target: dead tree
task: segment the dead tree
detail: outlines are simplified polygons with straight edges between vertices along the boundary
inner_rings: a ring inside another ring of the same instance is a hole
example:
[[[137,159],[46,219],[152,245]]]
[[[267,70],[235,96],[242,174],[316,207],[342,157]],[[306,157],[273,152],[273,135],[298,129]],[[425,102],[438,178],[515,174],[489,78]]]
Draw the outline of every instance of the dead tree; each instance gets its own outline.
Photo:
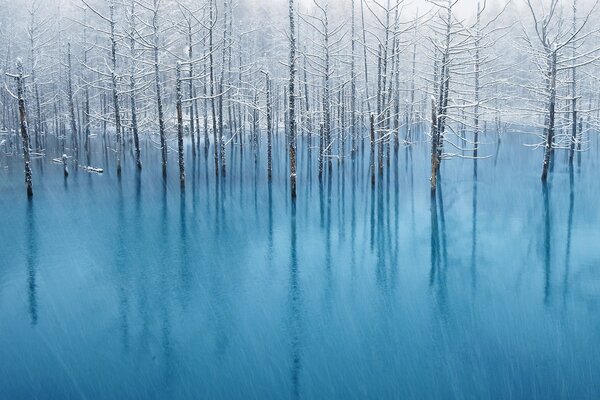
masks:
[[[375,185],[375,119],[374,114],[371,113],[370,116],[370,168],[371,186],[374,187]]]
[[[209,54],[210,96],[211,101],[212,123],[214,150],[215,176],[219,177],[219,145],[216,113],[215,94],[215,82],[214,59],[213,52],[214,54],[214,43],[213,38],[216,21],[214,6],[214,0],[209,0],[209,46],[208,50]]]
[[[555,122],[556,96],[557,55],[556,54],[555,45],[554,48],[548,55],[549,82],[548,116],[547,115],[548,122],[546,130],[546,137],[544,149],[544,156],[541,180],[545,183],[547,179],[548,171],[553,153],[552,149],[554,140]]]
[[[571,117],[572,115],[571,124],[571,141],[569,159],[569,163],[572,164],[573,162],[576,143],[578,142],[578,130],[577,91],[577,46],[574,42],[572,45],[571,78]],[[572,33],[574,36],[577,32],[577,0],[573,0],[572,7],[573,14],[572,23]]]
[[[438,126],[438,121],[437,108],[434,97],[432,97],[431,102],[431,169],[431,193],[435,192],[437,185],[437,178],[439,169],[440,161],[440,155],[438,149],[439,144],[440,140],[440,136]]]
[[[85,81],[84,100],[84,105],[83,118],[85,133],[85,138],[84,147],[86,152],[87,158],[87,164],[90,165],[90,159],[91,145],[90,141],[91,131],[90,108],[90,85]],[[88,50],[87,17],[87,9],[84,9],[84,14],[83,21],[84,19],[83,34],[83,62],[84,66],[88,66],[88,56],[89,48]],[[84,72],[84,82],[86,77]]]
[[[445,4],[435,3],[439,9],[438,18],[433,22],[434,36],[431,41],[434,48],[434,66],[433,91],[431,105],[432,109],[431,134],[432,151],[431,170],[431,190],[435,191],[439,175],[439,171],[442,159],[446,156],[443,151],[445,140],[445,136],[449,114],[450,88],[451,72],[454,64],[460,64],[459,57],[465,53],[471,40],[470,36],[466,34],[466,29],[455,20],[454,14],[455,0],[448,0]],[[435,39],[439,36],[443,37],[441,41]],[[440,57],[438,62],[438,53]]]
[[[30,80],[32,88],[35,111],[34,121],[33,125],[35,137],[35,148],[39,150],[42,146],[42,102],[39,84],[37,78],[37,66],[40,53],[43,48],[47,46],[45,37],[48,35],[48,19],[40,19],[39,15],[41,4],[39,0],[33,0],[28,5],[27,10],[29,14],[29,21],[27,31],[29,42],[31,72],[31,76]]]
[[[139,139],[139,133],[137,109],[136,98],[137,89],[136,80],[136,74],[137,52],[135,36],[136,34],[136,27],[135,0],[132,0],[131,4],[130,25],[129,39],[130,51],[130,100],[131,126],[133,135],[135,151],[135,158],[137,169],[142,169],[141,157],[141,153]]]
[[[176,70],[176,101],[177,123],[177,128],[178,136],[177,134],[178,144],[178,156],[179,170],[180,184],[183,189],[185,186],[185,172],[184,155],[183,120],[182,103],[183,99],[182,94],[181,67],[181,63],[177,61]]]
[[[221,161],[221,169],[224,177],[226,174],[226,153],[225,149],[226,145],[225,140],[223,116],[224,112],[223,104],[224,98],[225,78],[226,60],[228,37],[228,4],[227,0],[224,0],[223,8],[224,12],[223,23],[223,45],[221,69],[221,73],[219,85],[220,90],[219,99],[219,138]]]
[[[67,87],[68,103],[70,119],[72,142],[73,151],[75,159],[75,163],[77,164],[78,156],[78,134],[76,118],[75,114],[74,101],[74,97],[72,79],[72,75],[71,48],[71,44],[69,41],[67,44],[67,62],[68,72]]]
[[[547,181],[549,170],[553,160],[554,149],[561,146],[556,143],[556,127],[557,93],[558,88],[557,75],[560,71],[572,71],[575,67],[588,65],[599,58],[593,56],[600,49],[596,48],[579,54],[572,53],[572,57],[566,56],[564,50],[576,45],[586,39],[591,33],[583,31],[598,3],[594,2],[578,27],[575,19],[570,30],[565,30],[558,0],[551,0],[549,7],[538,11],[530,0],[526,0],[533,23],[535,39],[530,38],[525,30],[524,38],[534,58],[534,62],[539,64],[539,69],[543,72],[544,87],[541,91],[544,95],[543,103],[545,103],[543,137],[544,154],[541,177],[542,183]],[[568,141],[572,143],[573,139],[571,130]],[[571,104],[576,111],[576,102]],[[573,148],[570,143],[568,149]],[[539,92],[539,88],[533,88]]]
[[[266,106],[267,128],[267,174],[269,184],[272,180],[272,135],[273,137],[272,119],[271,79],[269,73],[265,71],[266,100]]]
[[[118,93],[116,67],[117,69],[117,41],[115,32],[114,5],[112,0],[109,7],[110,11],[110,17],[109,21],[110,27],[111,55],[112,66],[111,71],[112,90],[115,121],[116,137],[117,147],[116,151],[117,167],[117,175],[121,175],[122,135],[121,121],[119,99]]]
[[[159,0],[154,0],[152,12],[153,44],[154,70],[156,94],[156,101],[158,116],[160,143],[162,162],[162,169],[163,177],[166,177],[167,171],[167,154],[168,150],[166,140],[166,133],[163,107],[162,90],[162,85],[160,69],[160,36],[159,13]]]
[[[351,97],[350,101],[351,113],[351,155],[354,156],[357,150],[356,107],[356,101],[357,93],[356,82],[355,59],[356,38],[355,15],[355,0],[351,0],[351,60],[350,64],[351,84]]]
[[[289,16],[290,30],[289,34],[290,42],[289,67],[290,76],[289,79],[288,100],[289,120],[289,152],[290,174],[290,180],[291,198],[296,199],[296,125],[295,102],[295,85],[296,63],[296,36],[295,25],[294,0],[289,0]]]
[[[116,171],[119,177],[121,174],[122,140],[122,125],[120,111],[120,106],[118,86],[117,65],[117,39],[115,13],[115,7],[114,0],[109,0],[109,16],[107,17],[88,4],[87,0],[81,0],[92,12],[109,25],[109,29],[108,33],[110,42],[110,72],[112,96],[115,125],[116,141],[116,162],[117,166]],[[106,105],[107,101],[103,101],[103,110],[107,108]]]
[[[27,195],[30,199],[33,195],[32,184],[32,175],[30,153],[30,139],[28,129],[26,107],[24,96],[25,96],[25,91],[23,66],[22,59],[17,59],[17,75],[6,74],[16,79],[17,89],[17,95],[19,114],[20,130],[22,141],[25,175],[25,182]]]

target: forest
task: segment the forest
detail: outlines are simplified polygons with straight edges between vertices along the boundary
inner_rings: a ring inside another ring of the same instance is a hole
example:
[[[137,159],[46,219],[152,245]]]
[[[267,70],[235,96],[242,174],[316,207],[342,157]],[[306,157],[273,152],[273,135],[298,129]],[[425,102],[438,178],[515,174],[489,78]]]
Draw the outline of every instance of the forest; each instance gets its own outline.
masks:
[[[137,168],[142,170],[141,151],[160,152],[163,176],[169,167],[178,169],[181,186],[185,188],[185,146],[192,148],[192,157],[211,155],[215,176],[227,176],[228,160],[235,149],[267,147],[265,179],[272,180],[272,152],[287,154],[291,197],[296,197],[296,180],[311,179],[298,173],[296,165],[297,140],[307,141],[303,151],[317,153],[314,161],[319,179],[333,171],[333,165],[350,161],[358,152],[369,151],[371,180],[391,166],[391,154],[401,147],[427,141],[431,148],[431,189],[435,190],[441,163],[454,157],[487,158],[477,150],[483,133],[530,133],[529,146],[544,148],[540,166],[542,181],[546,181],[556,152],[567,152],[569,164],[579,152],[588,151],[588,136],[597,129],[600,106],[596,71],[599,58],[598,27],[591,23],[599,13],[596,2],[571,0],[494,2],[445,0],[414,3],[398,0],[291,1],[254,4],[247,1],[125,0],[37,1],[5,2],[0,29],[3,84],[0,94],[3,155],[24,157],[27,194],[33,195],[32,159],[43,158],[67,165],[97,171],[90,149],[95,142],[110,150],[117,173],[121,175],[122,159],[131,153]],[[177,160],[170,166],[168,154],[175,153]],[[142,151],[144,139],[152,144]]]
[[[0,399],[370,399],[600,399],[600,227],[598,170],[600,165],[600,0],[0,0]]]

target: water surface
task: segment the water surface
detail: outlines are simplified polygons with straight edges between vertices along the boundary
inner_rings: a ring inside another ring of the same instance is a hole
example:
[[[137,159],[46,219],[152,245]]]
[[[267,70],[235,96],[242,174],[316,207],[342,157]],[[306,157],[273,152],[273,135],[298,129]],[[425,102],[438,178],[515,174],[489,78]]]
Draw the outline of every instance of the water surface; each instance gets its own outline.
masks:
[[[266,184],[265,154],[255,155],[250,147],[229,149],[227,177],[215,179],[211,147],[207,157],[202,150],[194,159],[188,147],[185,193],[180,192],[174,153],[170,155],[167,181],[160,174],[160,153],[149,141],[143,144],[143,170],[137,173],[128,147],[121,179],[116,178],[113,158],[98,142],[90,164],[106,168],[102,176],[71,167],[71,175],[64,180],[61,167],[45,159],[34,160],[34,199],[26,201],[21,158],[0,157],[0,399],[57,398],[143,399],[296,398],[521,398],[599,398],[600,392],[600,230],[597,140],[569,168],[566,155],[558,150],[549,186],[540,185],[541,150],[523,146],[531,137],[505,134],[500,144],[493,134],[485,135],[480,153],[490,157],[477,161],[457,158],[443,163],[440,191],[432,199],[429,188],[429,146],[424,142],[390,151],[390,165],[372,188],[368,170],[368,142],[356,160],[332,161],[332,172],[319,181],[316,173],[317,153],[300,150],[298,203],[290,204],[284,151],[276,150],[273,185]]]

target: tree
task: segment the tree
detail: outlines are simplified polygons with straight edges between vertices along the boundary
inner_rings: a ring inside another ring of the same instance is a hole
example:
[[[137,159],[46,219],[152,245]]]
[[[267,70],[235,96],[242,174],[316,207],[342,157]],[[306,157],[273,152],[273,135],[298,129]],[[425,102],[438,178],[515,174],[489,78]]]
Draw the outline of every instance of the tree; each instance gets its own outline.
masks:
[[[589,36],[589,32],[584,33],[584,29],[598,3],[596,0],[578,27],[575,19],[570,30],[565,28],[562,15],[558,10],[559,4],[558,0],[551,0],[549,8],[536,9],[530,0],[525,0],[532,20],[535,38],[531,38],[524,28],[524,38],[537,66],[543,75],[544,85],[541,91],[545,94],[542,100],[545,104],[543,136],[543,142],[544,152],[541,178],[542,182],[546,182],[554,151],[557,146],[555,141],[558,79],[557,74],[563,71],[573,70],[578,66],[583,66],[595,61],[598,57],[590,57],[597,49],[578,55],[573,53],[570,58],[565,54],[568,48],[579,43]],[[576,101],[573,106],[574,111],[576,107]],[[572,135],[569,142],[573,141]]]
[[[17,75],[6,74],[16,79],[17,89],[17,96],[19,113],[20,131],[22,142],[25,173],[25,180],[27,196],[30,198],[33,196],[32,183],[31,156],[30,158],[30,140],[28,128],[25,100],[24,70],[22,60],[18,58],[17,63]]]
[[[294,12],[294,0],[289,0],[289,21],[290,25],[289,40],[289,46],[290,50],[289,57],[289,79],[288,94],[289,126],[289,152],[290,174],[290,182],[291,196],[293,200],[296,198],[296,125],[295,102],[295,85],[296,63],[295,13]]]

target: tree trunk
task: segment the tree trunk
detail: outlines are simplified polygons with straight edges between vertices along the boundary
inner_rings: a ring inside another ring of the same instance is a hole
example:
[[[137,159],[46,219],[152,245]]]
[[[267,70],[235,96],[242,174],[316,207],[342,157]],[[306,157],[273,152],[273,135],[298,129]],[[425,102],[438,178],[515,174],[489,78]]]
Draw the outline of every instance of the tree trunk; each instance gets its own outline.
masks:
[[[551,54],[548,55],[549,61],[549,74],[550,78],[549,97],[549,103],[548,124],[544,155],[543,167],[541,179],[544,184],[547,180],[548,170],[551,163],[552,155],[555,125],[555,115],[556,89],[557,55],[556,50],[552,50]]]
[[[210,0],[209,7],[209,24],[210,22],[209,31],[209,59],[210,81],[210,94],[211,100],[212,122],[213,133],[214,151],[215,175],[219,177],[219,145],[217,127],[215,95],[214,91],[215,89],[214,66],[213,47],[213,28],[215,23],[214,19],[214,0]]]
[[[30,155],[30,141],[27,122],[27,117],[24,96],[24,88],[23,65],[20,59],[17,62],[17,87],[18,91],[17,93],[19,110],[20,130],[22,139],[25,173],[25,180],[27,195],[30,199],[33,195],[32,184],[32,175]]]
[[[193,72],[193,43],[192,26],[190,21],[188,24],[188,49],[189,71],[189,75],[188,90],[190,99],[194,97]],[[191,136],[192,154],[195,158],[196,153],[195,136],[195,128],[194,111],[196,107],[195,101],[191,101],[189,108],[190,132]]]
[[[111,49],[111,53],[112,69],[111,73],[112,89],[113,100],[115,120],[117,149],[116,155],[117,163],[117,175],[121,176],[121,153],[122,147],[121,124],[117,84],[116,67],[116,43],[115,30],[114,9],[114,5],[110,4],[110,27]]]
[[[356,87],[355,54],[356,37],[355,26],[355,0],[351,0],[351,63],[350,67],[351,73],[351,97],[350,101],[351,113],[351,154],[353,158],[357,150],[356,141]]]
[[[295,103],[295,89],[296,59],[296,44],[295,33],[294,10],[294,0],[289,0],[290,43],[290,54],[289,58],[290,66],[289,91],[289,151],[290,173],[290,186],[292,199],[296,199],[296,126]]]
[[[439,147],[439,136],[438,117],[436,112],[437,108],[435,102],[435,100],[432,96],[431,103],[431,144],[432,142],[431,151],[431,193],[435,192],[437,184],[437,178],[440,161],[439,158],[438,145]]]
[[[371,186],[374,187],[375,185],[375,119],[373,114],[371,112],[370,117],[370,168],[371,182]]]
[[[165,126],[162,97],[162,86],[159,65],[160,67],[159,50],[160,43],[158,13],[158,0],[154,0],[153,18],[152,21],[154,41],[153,47],[154,63],[154,69],[156,93],[156,99],[158,115],[159,130],[161,151],[162,163],[162,171],[163,177],[166,177],[167,171],[167,148]]]
[[[178,62],[176,68],[176,109],[177,115],[178,149],[179,173],[181,189],[185,188],[185,176],[184,153],[183,123],[182,100],[182,93],[181,70],[181,64],[182,63]]]
[[[268,182],[270,183],[272,180],[272,122],[272,115],[271,92],[271,82],[269,74],[267,72],[266,77],[266,102],[267,124],[267,168]]]
[[[72,82],[72,74],[71,51],[71,46],[70,41],[67,45],[67,53],[68,75],[67,85],[68,97],[68,103],[69,109],[71,130],[73,151],[75,159],[75,163],[77,164],[78,156],[78,135],[76,117],[75,113],[74,104]]]

